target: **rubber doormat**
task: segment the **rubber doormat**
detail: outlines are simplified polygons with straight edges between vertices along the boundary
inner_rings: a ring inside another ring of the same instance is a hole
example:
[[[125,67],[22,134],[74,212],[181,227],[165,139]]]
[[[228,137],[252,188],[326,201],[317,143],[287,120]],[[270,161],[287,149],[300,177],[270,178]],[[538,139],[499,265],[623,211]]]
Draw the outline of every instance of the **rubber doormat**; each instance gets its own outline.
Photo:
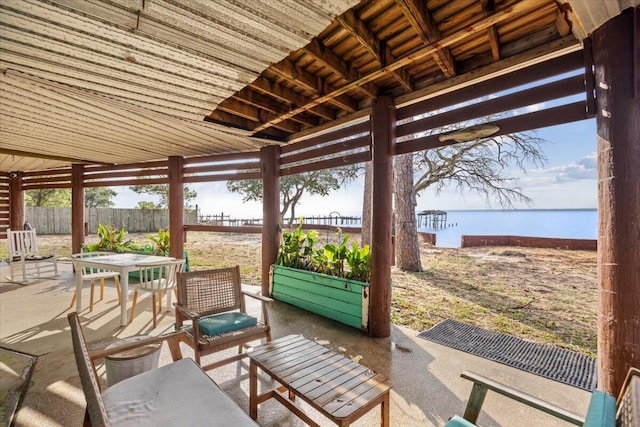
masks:
[[[585,390],[591,391],[595,389],[597,377],[596,372],[596,359],[576,352],[551,346],[525,341],[507,334],[487,330],[450,319],[446,319],[428,330],[417,335],[424,339],[516,368]]]

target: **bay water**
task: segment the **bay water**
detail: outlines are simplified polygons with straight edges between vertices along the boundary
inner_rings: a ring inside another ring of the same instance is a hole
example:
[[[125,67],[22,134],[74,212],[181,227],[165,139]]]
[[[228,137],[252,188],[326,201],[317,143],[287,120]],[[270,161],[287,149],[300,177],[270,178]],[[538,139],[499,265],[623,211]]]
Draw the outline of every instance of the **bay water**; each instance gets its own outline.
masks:
[[[436,229],[424,227],[419,228],[419,231],[436,233],[436,247],[460,247],[462,235],[506,235],[585,239],[597,239],[598,226],[597,209],[577,209],[551,210],[526,209],[528,210],[453,210],[447,211],[447,227]]]

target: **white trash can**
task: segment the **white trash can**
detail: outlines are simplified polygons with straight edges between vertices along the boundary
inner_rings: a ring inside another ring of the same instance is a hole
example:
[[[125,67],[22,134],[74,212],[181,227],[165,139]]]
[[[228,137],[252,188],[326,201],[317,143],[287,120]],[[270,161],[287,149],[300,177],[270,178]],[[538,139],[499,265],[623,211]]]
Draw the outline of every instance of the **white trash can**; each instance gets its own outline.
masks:
[[[105,364],[107,379],[107,385],[111,386],[123,380],[158,367],[161,343],[154,343],[105,357]],[[142,340],[148,338],[148,336],[142,335],[125,338],[107,346],[106,349],[108,349]]]

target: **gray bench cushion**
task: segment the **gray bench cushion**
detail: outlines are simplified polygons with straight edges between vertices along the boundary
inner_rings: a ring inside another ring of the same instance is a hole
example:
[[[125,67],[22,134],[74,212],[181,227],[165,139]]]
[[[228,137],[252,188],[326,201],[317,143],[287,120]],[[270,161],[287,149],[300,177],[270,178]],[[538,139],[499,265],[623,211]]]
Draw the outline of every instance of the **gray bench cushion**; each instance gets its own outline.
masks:
[[[109,421],[112,426],[212,426],[258,426],[255,422],[198,367],[192,359],[184,359],[141,374],[117,383],[102,393],[105,406],[109,415]]]

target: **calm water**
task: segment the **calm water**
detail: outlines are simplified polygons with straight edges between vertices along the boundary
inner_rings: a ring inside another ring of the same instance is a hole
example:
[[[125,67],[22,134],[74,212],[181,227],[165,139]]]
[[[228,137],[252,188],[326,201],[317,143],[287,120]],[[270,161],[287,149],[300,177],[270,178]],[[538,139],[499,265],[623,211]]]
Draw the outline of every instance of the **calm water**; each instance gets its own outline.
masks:
[[[464,211],[447,211],[447,219],[448,227],[436,230],[423,227],[419,231],[435,232],[437,246],[444,247],[460,247],[461,235],[511,235],[541,237],[597,239],[597,209],[586,209],[584,210],[486,210]]]

